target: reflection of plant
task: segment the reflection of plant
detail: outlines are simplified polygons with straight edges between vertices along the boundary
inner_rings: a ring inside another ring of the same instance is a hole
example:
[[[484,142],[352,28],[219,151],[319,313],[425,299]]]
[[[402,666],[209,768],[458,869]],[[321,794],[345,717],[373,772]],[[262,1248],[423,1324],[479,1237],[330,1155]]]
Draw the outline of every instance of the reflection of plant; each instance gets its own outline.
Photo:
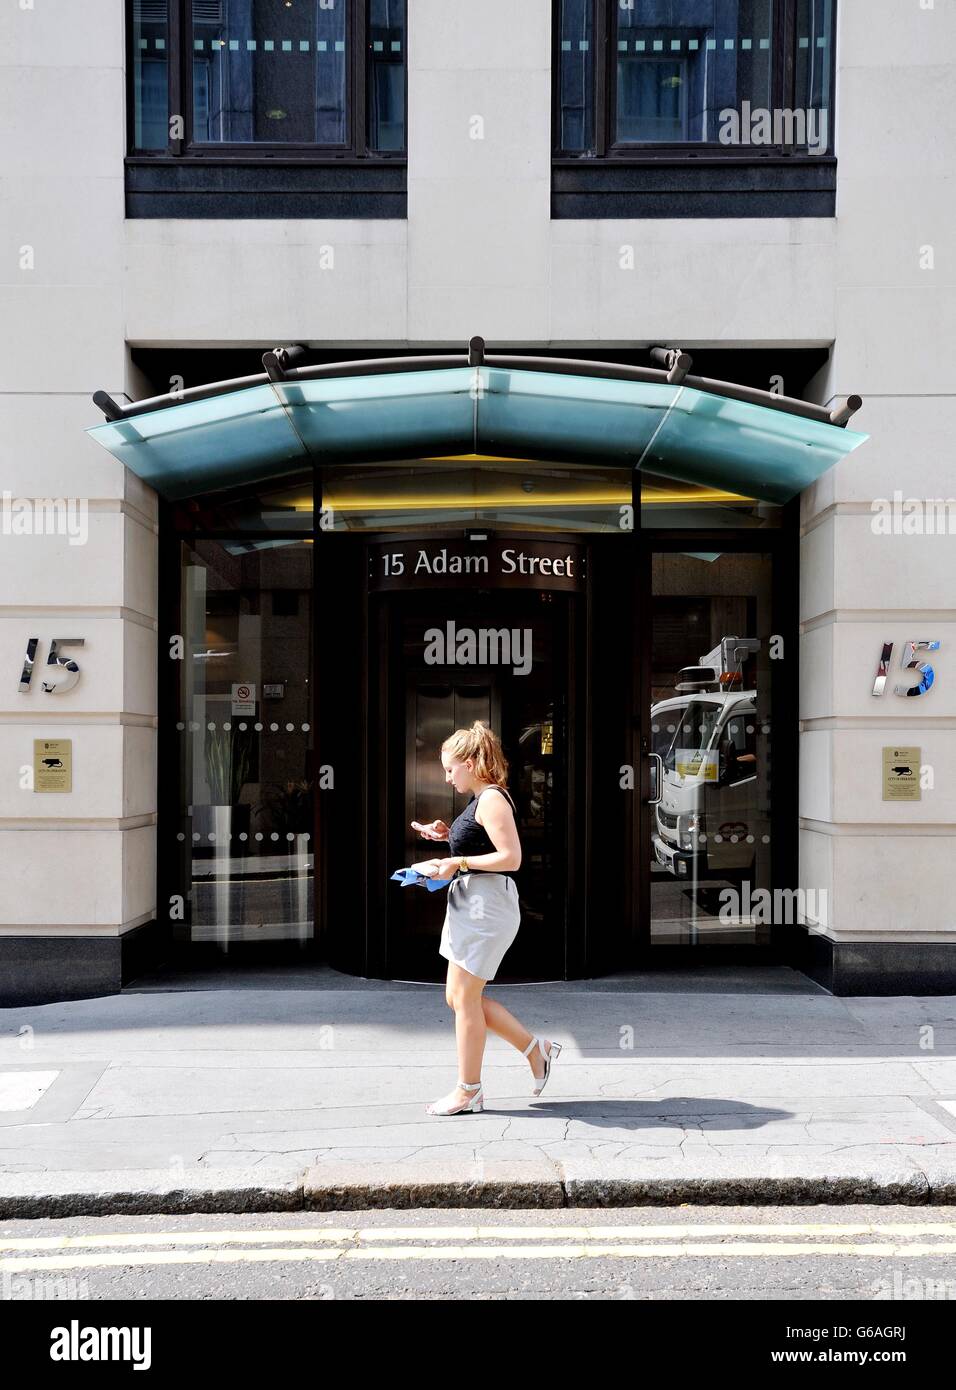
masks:
[[[250,770],[251,751],[249,738],[241,738],[238,730],[227,731],[216,729],[207,731],[205,747],[207,777],[210,785],[211,805],[236,805]]]
[[[311,817],[312,793],[313,784],[311,779],[285,782],[267,800],[272,813],[273,828],[280,833],[302,833],[309,828]]]

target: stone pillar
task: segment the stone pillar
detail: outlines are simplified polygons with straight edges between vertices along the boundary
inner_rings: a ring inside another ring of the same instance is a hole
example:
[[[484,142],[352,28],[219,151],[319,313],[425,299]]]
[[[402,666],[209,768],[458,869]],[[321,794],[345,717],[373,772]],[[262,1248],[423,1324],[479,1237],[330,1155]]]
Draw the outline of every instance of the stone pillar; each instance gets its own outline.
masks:
[[[551,0],[481,0],[415,0],[409,19],[408,126],[408,335],[413,343],[458,345],[477,333],[496,343],[526,344],[549,339],[551,122]]]
[[[0,122],[15,137],[5,141],[0,232],[0,311],[3,321],[0,402],[0,600],[0,1005],[111,992],[120,987],[122,939],[155,916],[156,706],[156,496],[83,432],[103,420],[89,399],[99,386],[121,396],[128,389],[123,304],[125,99],[122,5],[82,5],[5,5],[0,16]],[[30,789],[34,738],[72,739],[72,792],[40,792]],[[78,684],[64,694],[44,694],[40,686],[52,639],[78,637],[86,644],[64,650],[82,667]],[[32,685],[24,694],[16,688],[29,637],[40,639]]]
[[[951,67],[956,44],[956,17],[951,6],[875,2],[841,6],[838,82],[838,250],[834,298],[836,338],[829,367],[814,384],[818,400],[858,390],[866,401],[855,423],[872,437],[802,498],[800,758],[801,884],[828,891],[828,913],[813,929],[809,942],[819,978],[837,993],[904,993],[956,990],[956,918],[952,888],[956,827],[956,492],[952,459],[956,427],[951,348],[956,338],[956,261],[953,254],[956,195],[951,166],[956,133]],[[889,802],[882,799],[882,747],[918,746],[927,786],[919,802]],[[936,683],[924,697],[899,698],[892,687],[919,679],[899,666],[904,645],[910,639],[939,639],[941,649],[921,657],[936,668]],[[886,694],[877,699],[871,692],[884,641],[895,643]],[[930,534],[929,499],[950,499],[951,532]],[[901,534],[893,534],[893,497],[918,503]]]

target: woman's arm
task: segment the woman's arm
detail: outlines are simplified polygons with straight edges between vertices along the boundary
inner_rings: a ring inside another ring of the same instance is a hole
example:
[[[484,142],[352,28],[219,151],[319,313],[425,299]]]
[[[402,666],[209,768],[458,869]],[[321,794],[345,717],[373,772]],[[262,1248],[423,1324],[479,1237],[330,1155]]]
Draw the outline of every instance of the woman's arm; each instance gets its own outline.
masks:
[[[469,867],[484,871],[499,872],[518,869],[521,863],[522,853],[518,831],[510,804],[503,795],[492,798],[485,797],[476,808],[475,818],[483,827],[496,848],[494,852],[466,856]],[[460,856],[441,861],[443,867],[449,866],[440,876],[448,876],[458,867]]]

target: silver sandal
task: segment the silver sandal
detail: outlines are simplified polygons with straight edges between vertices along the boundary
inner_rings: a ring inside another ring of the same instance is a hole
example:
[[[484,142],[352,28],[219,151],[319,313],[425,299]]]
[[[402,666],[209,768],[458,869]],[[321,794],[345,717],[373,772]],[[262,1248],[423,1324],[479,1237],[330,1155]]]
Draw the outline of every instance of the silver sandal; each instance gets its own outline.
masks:
[[[561,1044],[535,1036],[523,1052],[523,1056],[529,1056],[536,1043],[545,1064],[544,1074],[541,1078],[533,1077],[532,1097],[540,1095],[549,1079],[552,1061],[557,1057],[562,1049]],[[542,1041],[549,1042],[549,1050],[546,1054],[542,1045]]]
[[[483,1091],[481,1082],[470,1084],[459,1080],[457,1084],[459,1089],[476,1092],[469,1100],[454,1108],[437,1108],[437,1101],[426,1105],[426,1113],[433,1115],[453,1115],[467,1113],[481,1113],[483,1109]]]

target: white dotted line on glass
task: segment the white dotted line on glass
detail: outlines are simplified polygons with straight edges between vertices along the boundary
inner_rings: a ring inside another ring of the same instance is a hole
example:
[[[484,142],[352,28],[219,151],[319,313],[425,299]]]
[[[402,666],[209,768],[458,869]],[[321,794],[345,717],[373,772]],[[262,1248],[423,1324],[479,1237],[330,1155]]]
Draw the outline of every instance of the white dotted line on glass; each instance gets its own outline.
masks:
[[[728,837],[716,834],[712,837],[715,844],[723,843],[725,839],[730,843],[738,843],[742,841],[751,844],[755,843],[755,836],[751,834],[745,836],[733,835]],[[761,843],[766,844],[770,843],[771,839],[770,835],[761,835]],[[697,837],[700,843],[706,843],[708,839],[707,834],[701,834]]]
[[[764,734],[771,732],[771,724],[762,724],[759,731]],[[752,734],[756,732],[755,725],[746,725],[746,734]],[[666,726],[666,732],[673,734],[676,730],[677,726],[670,724]],[[683,725],[683,732],[688,733],[694,732],[694,727],[690,725]],[[708,726],[702,723],[697,728],[699,732],[704,733],[708,732]],[[661,732],[661,725],[654,723],[651,727],[653,733]],[[733,724],[729,726],[731,733],[736,734],[739,730],[739,725]]]
[[[229,842],[235,838],[242,842],[252,839],[260,842],[267,838],[274,842],[281,839],[279,832],[272,832],[268,837],[262,832],[257,832],[251,836],[246,832],[242,832],[235,836],[229,834],[225,837]],[[285,837],[286,841],[292,841],[298,838],[308,841],[311,837],[309,831],[298,835],[292,832],[286,832]],[[203,838],[199,832],[192,832],[192,839],[195,843]],[[217,834],[209,833],[206,838],[211,842],[217,842]],[[185,832],[177,832],[177,841],[184,841],[186,837]]]
[[[190,721],[188,727],[190,733],[200,730],[200,724],[196,721]],[[257,732],[265,730],[265,724],[256,721],[251,727]],[[294,723],[287,722],[284,731],[289,732],[295,732],[297,727]],[[233,726],[230,720],[222,723],[221,728],[225,731],[230,731]],[[208,730],[215,731],[218,726],[215,721],[210,721],[205,725]],[[271,732],[280,731],[280,725],[274,721],[268,727]],[[177,731],[184,731],[187,727],[183,720],[176,723]],[[244,721],[235,726],[241,731],[247,730],[250,726]],[[300,725],[301,731],[308,732],[312,726],[307,722]]]
[[[276,52],[276,41],[267,39],[260,40],[252,39],[241,40],[217,38],[208,40],[209,51],[215,51],[228,47],[229,51],[236,52],[244,42],[246,52],[256,52],[260,41],[264,52]],[[346,45],[345,40],[333,40],[331,46],[328,40],[315,41],[315,51],[322,53],[330,51],[341,53],[345,51]],[[297,42],[298,52],[309,53],[312,47],[312,40],[279,40],[280,47],[278,51],[287,52],[293,51],[293,43]],[[194,51],[204,51],[207,40],[194,38]],[[401,52],[401,41],[391,41],[390,48],[392,52]],[[374,41],[373,46],[374,51],[383,51],[384,45],[382,41]],[[165,39],[156,39],[155,44],[157,49],[165,49]],[[148,47],[148,40],[141,38],[138,43],[141,49]]]
[[[646,51],[663,52],[668,42],[670,52],[681,52],[684,41],[680,39],[655,39],[650,41],[635,38],[632,42],[634,52],[642,53]],[[724,52],[734,51],[738,42],[737,38],[723,38],[722,43]],[[718,49],[718,38],[708,38],[703,41],[705,51],[713,52]],[[752,51],[754,44],[754,39],[740,37],[739,42],[741,51]],[[701,41],[697,39],[688,39],[686,43],[688,51],[695,52],[701,48]],[[770,47],[770,38],[761,38],[756,41],[760,50],[767,51]],[[810,46],[810,36],[801,36],[798,40],[799,48],[807,50]],[[618,39],[618,52],[628,52],[629,46],[627,39]],[[816,48],[827,48],[827,36],[816,36]],[[571,41],[562,40],[562,51],[571,51]],[[586,51],[587,41],[579,41],[579,46],[582,51]]]

